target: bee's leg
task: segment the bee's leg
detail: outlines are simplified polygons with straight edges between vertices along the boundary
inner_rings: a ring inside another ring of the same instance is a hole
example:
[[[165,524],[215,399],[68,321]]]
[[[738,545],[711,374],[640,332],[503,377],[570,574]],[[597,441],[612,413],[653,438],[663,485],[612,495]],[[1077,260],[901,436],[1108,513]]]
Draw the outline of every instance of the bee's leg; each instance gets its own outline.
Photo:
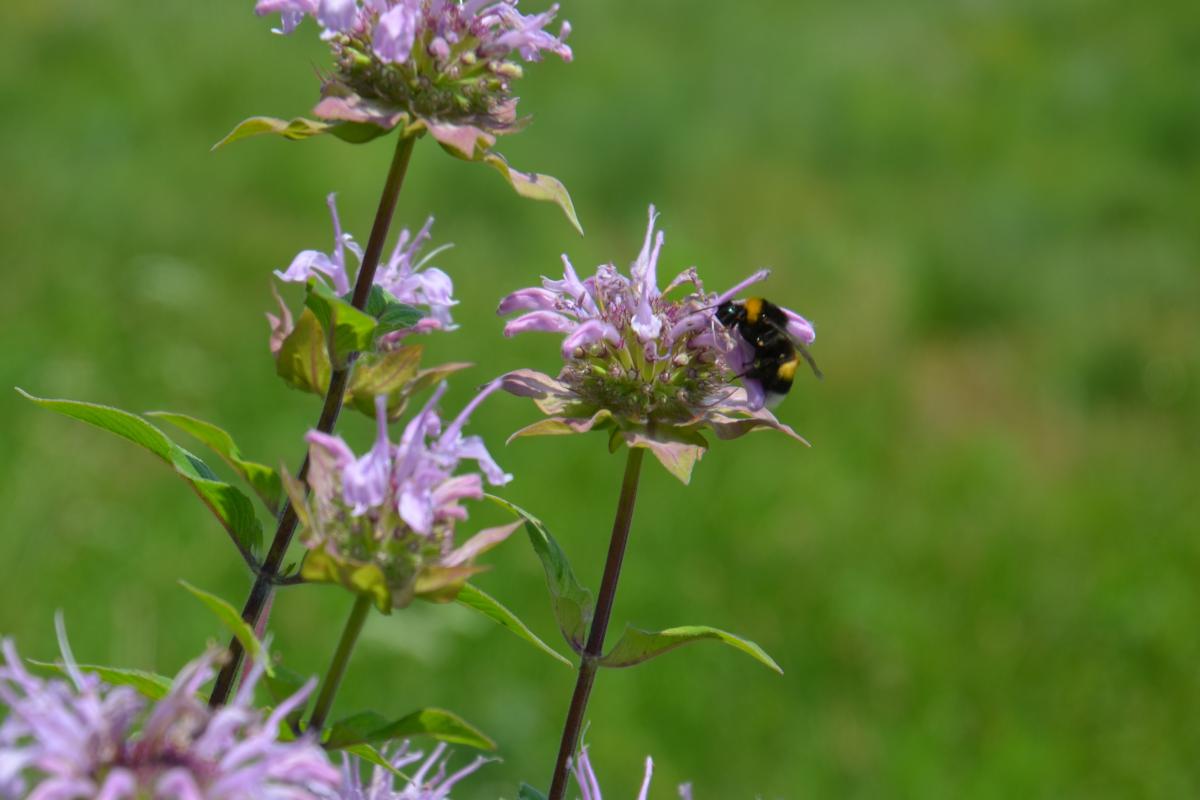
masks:
[[[811,369],[816,378],[823,379],[823,373],[817,365],[814,359],[805,346],[795,342],[796,349],[804,359]]]

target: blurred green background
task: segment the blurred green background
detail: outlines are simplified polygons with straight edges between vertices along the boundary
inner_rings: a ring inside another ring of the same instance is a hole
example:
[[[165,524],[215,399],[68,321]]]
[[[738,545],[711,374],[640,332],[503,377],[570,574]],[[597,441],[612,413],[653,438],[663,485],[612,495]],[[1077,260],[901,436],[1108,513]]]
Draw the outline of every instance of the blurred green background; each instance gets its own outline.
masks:
[[[618,1],[566,4],[576,62],[533,65],[518,88],[533,127],[501,144],[514,165],[555,174],[570,187],[588,235],[579,239],[552,206],[518,200],[495,175],[419,145],[399,212],[408,227],[436,214],[435,239],[458,244],[439,261],[458,281],[460,332],[427,339],[430,361],[471,359],[481,365],[452,386],[451,409],[488,377],[519,365],[555,370],[557,338],[502,339],[494,308],[501,294],[557,271],[564,250],[581,269],[635,256],[648,202],[659,204],[666,236],[660,275],[696,263],[711,288],[725,287],[763,264],[776,269],[764,292],[816,321],[823,384],[804,376],[779,414],[814,443],[811,451],[765,433],[712,448],[687,488],[649,464],[614,619],[654,627],[706,622],[758,640],[787,670],[781,679],[733,651],[704,644],[598,680],[587,732],[607,798],[634,797],[644,755],[657,758],[656,799],[691,778],[699,798],[906,797],[1179,797],[1200,794],[1200,268],[1200,6],[1193,2],[875,0],[685,4]],[[229,428],[252,458],[295,465],[319,402],[282,386],[265,347],[270,271],[331,238],[323,196],[337,189],[346,226],[365,240],[391,145],[252,140],[215,154],[208,147],[245,115],[306,113],[327,57],[310,24],[289,40],[272,36],[249,2],[7,2],[0,7],[0,249],[4,261],[0,385],[131,408],[181,410]],[[249,582],[230,545],[183,484],[134,446],[26,403],[0,392],[0,625],[29,657],[53,657],[52,612],[63,609],[79,659],[171,672],[224,633],[175,582],[181,577],[240,603]],[[574,675],[510,636],[456,608],[427,607],[370,622],[338,709],[456,709],[501,741],[503,763],[486,768],[456,798],[511,797],[517,780],[546,783]],[[517,398],[496,398],[473,421],[515,480],[505,493],[549,522],[588,583],[597,584],[622,465],[597,438],[502,440],[536,413]],[[322,671],[350,601],[339,589],[302,587],[281,596],[272,617],[278,648],[297,671]],[[537,561],[517,538],[495,553],[482,583],[549,639],[554,631]],[[340,429],[357,444],[370,439],[366,419],[347,417]]]

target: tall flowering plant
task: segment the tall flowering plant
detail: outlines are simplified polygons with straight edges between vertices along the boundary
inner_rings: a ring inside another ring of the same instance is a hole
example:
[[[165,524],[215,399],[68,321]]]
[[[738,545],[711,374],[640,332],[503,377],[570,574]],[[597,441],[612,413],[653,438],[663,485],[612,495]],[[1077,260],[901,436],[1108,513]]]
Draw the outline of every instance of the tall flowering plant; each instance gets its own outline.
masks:
[[[314,235],[296,255],[276,262],[267,344],[277,376],[297,392],[321,398],[316,421],[295,445],[305,451],[298,466],[273,466],[245,457],[232,435],[212,423],[176,412],[131,413],[105,405],[29,396],[30,401],[133,441],[166,464],[210,510],[247,567],[249,588],[241,607],[184,584],[230,631],[228,647],[206,649],[172,679],[155,673],[79,664],[58,621],[61,657],[56,664],[26,663],[4,638],[0,684],[0,799],[215,800],[445,800],[491,758],[452,761],[448,743],[488,751],[497,745],[461,715],[425,706],[398,717],[370,709],[336,717],[337,696],[371,607],[390,615],[421,601],[461,604],[578,671],[547,793],[523,784],[517,800],[563,800],[573,777],[581,800],[602,800],[600,786],[580,734],[598,670],[635,665],[700,639],[725,643],[779,672],[778,664],[755,643],[711,626],[690,625],[654,631],[628,627],[611,648],[605,642],[646,452],[686,484],[712,437],[730,440],[764,429],[804,442],[766,407],[771,388],[790,385],[799,353],[814,341],[814,327],[799,313],[740,295],[769,276],[763,269],[723,292],[707,290],[694,266],[662,284],[659,275],[664,238],[652,206],[640,250],[626,271],[610,261],[582,277],[564,255],[562,273],[501,296],[505,337],[536,331],[562,337],[552,366],[483,376],[481,389],[456,413],[442,412],[449,379],[473,366],[465,361],[427,365],[424,342],[458,329],[454,277],[444,266],[449,244],[435,245],[432,220],[389,234],[415,144],[426,135],[452,156],[494,167],[521,196],[556,202],[579,230],[571,199],[557,179],[513,169],[494,148],[499,138],[522,130],[514,88],[531,61],[573,58],[557,4],[526,15],[513,0],[257,0],[256,14],[276,16],[280,35],[314,25],[331,52],[310,119],[248,118],[218,144],[268,132],[297,140],[327,133],[354,145],[394,136],[394,145],[373,223],[363,244],[343,222],[333,192],[326,197],[334,236]],[[601,587],[596,595],[579,583],[562,547],[539,518],[491,493],[512,480],[491,455],[494,446],[468,428],[500,392],[532,400],[542,415],[510,438],[603,432],[608,449],[628,451]],[[350,612],[320,678],[292,674],[268,648],[269,612],[278,589],[321,582],[347,591]],[[487,566],[483,556],[523,527],[544,569],[557,624],[578,665],[544,642],[505,606],[472,582]],[[375,439],[362,451],[334,431],[347,407],[373,419]],[[210,450],[236,478],[227,481],[175,438],[184,433]],[[514,517],[510,523],[477,529],[472,515],[486,503],[498,504]],[[648,800],[653,763],[648,759],[637,800]],[[414,737],[438,741],[427,750]]]

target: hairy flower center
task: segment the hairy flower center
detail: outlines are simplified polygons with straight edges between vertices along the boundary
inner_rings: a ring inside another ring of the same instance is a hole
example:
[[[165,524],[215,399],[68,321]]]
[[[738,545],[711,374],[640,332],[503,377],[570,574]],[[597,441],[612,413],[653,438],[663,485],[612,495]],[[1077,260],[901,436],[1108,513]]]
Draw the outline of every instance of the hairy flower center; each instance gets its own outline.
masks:
[[[454,9],[450,27],[457,35],[437,36],[430,26],[418,30],[410,58],[402,63],[389,63],[379,58],[363,34],[337,34],[333,41],[339,79],[361,96],[403,108],[416,115],[434,119],[469,119],[499,126],[505,121],[498,118],[500,105],[511,96],[511,79],[521,77],[521,66],[513,62],[489,57],[482,52],[481,40],[470,24]]]
[[[567,361],[560,377],[586,404],[607,409],[617,416],[643,423],[655,421],[673,424],[687,424],[732,391],[730,376],[717,348],[699,341],[700,334],[709,333],[707,328],[669,341],[669,332],[672,325],[695,311],[699,303],[692,299],[681,302],[672,302],[659,298],[652,304],[655,315],[662,323],[662,335],[644,346],[631,327],[632,316],[626,303],[606,305],[607,317],[621,333],[623,339],[618,347],[602,342],[576,350],[575,357]],[[718,325],[715,330],[719,337],[726,334]]]

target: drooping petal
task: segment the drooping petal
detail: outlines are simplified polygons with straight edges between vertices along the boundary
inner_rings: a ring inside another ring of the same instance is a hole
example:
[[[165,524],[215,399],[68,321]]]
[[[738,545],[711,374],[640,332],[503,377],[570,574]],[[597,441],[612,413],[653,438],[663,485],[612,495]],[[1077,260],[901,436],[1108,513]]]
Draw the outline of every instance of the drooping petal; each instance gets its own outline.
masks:
[[[335,285],[339,282],[338,275],[341,274],[341,283],[346,283],[344,273],[330,258],[327,254],[314,250],[305,250],[296,255],[285,271],[275,270],[274,274],[281,280],[287,282],[306,283],[310,278],[319,274],[327,276],[334,280]]]
[[[806,345],[811,344],[815,339],[815,328],[807,319],[786,308],[782,308],[783,313],[787,316],[788,320],[787,325],[787,330],[790,336]]]
[[[569,333],[578,324],[559,313],[548,311],[535,311],[523,315],[506,323],[504,330],[504,336],[511,337],[519,333],[534,332]]]
[[[562,346],[563,359],[571,359],[578,348],[586,348],[594,344],[604,341],[615,347],[623,343],[619,332],[611,323],[598,319],[589,319],[578,325],[564,340]]]
[[[517,311],[552,310],[556,307],[557,294],[545,288],[532,287],[515,291],[503,298],[498,307],[497,314],[503,316]]]

